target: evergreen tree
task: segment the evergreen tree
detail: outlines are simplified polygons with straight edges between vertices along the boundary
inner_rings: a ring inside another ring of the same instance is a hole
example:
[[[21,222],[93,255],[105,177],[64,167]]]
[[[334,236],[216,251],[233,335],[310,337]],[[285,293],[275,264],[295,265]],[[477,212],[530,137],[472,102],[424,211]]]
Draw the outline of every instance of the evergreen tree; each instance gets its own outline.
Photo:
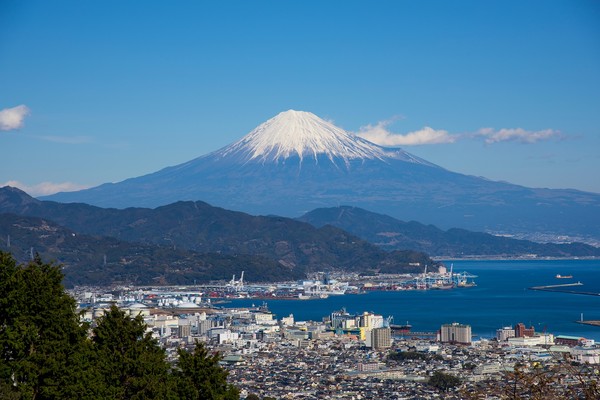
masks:
[[[104,398],[117,399],[163,399],[167,397],[169,370],[169,366],[165,359],[165,352],[159,346],[157,342],[146,329],[146,325],[140,315],[132,318],[114,305],[98,320],[98,324],[93,330],[93,346],[96,362],[96,367],[102,378],[102,388],[99,395]]]
[[[59,399],[93,398],[89,393],[91,375],[89,365],[85,356],[87,326],[81,323],[76,311],[76,302],[65,292],[62,282],[63,277],[60,267],[56,265],[43,263],[38,256],[26,265],[18,265],[10,253],[0,252],[0,381],[4,383],[0,388],[5,398],[17,394],[20,398],[43,399]]]
[[[461,382],[460,378],[450,374],[439,371],[435,371],[429,379],[428,384],[442,391],[448,391],[453,388],[459,385]]]
[[[186,399],[227,400],[238,399],[238,390],[226,382],[227,374],[218,364],[220,357],[216,354],[211,355],[200,343],[193,352],[179,351],[180,359],[177,370],[170,371],[164,352],[148,331],[141,316],[131,317],[114,305],[97,321],[97,325],[92,331],[92,340],[88,338],[89,325],[80,322],[75,300],[67,294],[62,284],[63,275],[60,266],[44,263],[37,257],[26,265],[19,265],[10,253],[0,252],[0,399],[75,399],[79,400],[94,399]]]
[[[180,399],[191,400],[235,400],[239,399],[239,390],[226,382],[228,373],[219,364],[221,357],[218,353],[210,354],[202,343],[196,342],[195,349],[191,352],[180,349],[178,350],[179,360],[177,366],[178,367],[173,373],[173,391]]]

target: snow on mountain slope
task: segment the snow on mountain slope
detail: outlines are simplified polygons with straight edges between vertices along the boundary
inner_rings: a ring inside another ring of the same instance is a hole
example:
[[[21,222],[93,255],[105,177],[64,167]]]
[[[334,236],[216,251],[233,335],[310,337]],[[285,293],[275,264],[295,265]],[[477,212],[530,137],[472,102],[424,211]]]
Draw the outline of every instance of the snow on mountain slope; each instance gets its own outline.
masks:
[[[316,164],[323,155],[333,163],[340,158],[347,165],[350,160],[362,159],[381,160],[388,158],[400,159],[405,161],[431,165],[427,162],[401,150],[391,149],[386,149],[345,131],[329,122],[324,120],[309,112],[289,110],[279,114],[260,125],[238,141],[209,155],[216,158],[228,158],[237,159],[243,162],[256,161],[264,163],[273,162],[277,163],[296,156],[302,161],[311,158]]]

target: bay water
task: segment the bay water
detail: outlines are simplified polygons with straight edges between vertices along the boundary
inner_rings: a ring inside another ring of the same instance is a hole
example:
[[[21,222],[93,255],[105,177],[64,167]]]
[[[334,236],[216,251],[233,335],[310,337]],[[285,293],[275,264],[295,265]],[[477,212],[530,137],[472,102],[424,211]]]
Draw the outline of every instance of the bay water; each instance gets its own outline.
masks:
[[[292,314],[296,320],[310,320],[319,321],[332,312],[344,308],[351,313],[373,312],[387,317],[392,315],[394,324],[410,323],[413,331],[436,331],[442,324],[454,322],[471,325],[473,334],[485,338],[495,337],[496,329],[522,322],[528,326],[532,326],[539,332],[548,332],[557,335],[567,335],[580,336],[600,341],[600,327],[578,324],[582,313],[585,320],[600,320],[600,260],[456,260],[444,262],[448,268],[453,264],[454,272],[466,271],[477,276],[476,287],[447,290],[433,290],[377,291],[355,295],[331,296],[326,299],[304,300],[268,300],[268,308],[280,318]],[[574,283],[580,281],[583,285],[565,289],[596,293],[599,295],[588,295],[528,290],[534,286]],[[223,306],[228,307],[247,307],[261,304],[261,300],[237,299]],[[556,279],[556,274],[573,275],[573,279]]]

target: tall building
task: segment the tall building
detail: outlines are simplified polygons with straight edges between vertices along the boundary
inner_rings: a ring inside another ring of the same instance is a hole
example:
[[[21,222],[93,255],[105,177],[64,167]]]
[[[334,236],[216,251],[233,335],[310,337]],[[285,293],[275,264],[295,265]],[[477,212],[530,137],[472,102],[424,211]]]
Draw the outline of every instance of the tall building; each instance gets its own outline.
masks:
[[[178,324],[178,332],[177,336],[181,338],[186,337],[191,335],[191,325],[187,324],[188,325],[184,325],[180,324],[179,326]]]
[[[535,330],[533,326],[529,327],[531,328],[526,328],[524,324],[523,323],[519,323],[515,325],[515,337],[531,337],[535,336]]]
[[[371,331],[376,328],[382,328],[384,325],[384,321],[383,316],[374,314],[375,313],[364,312],[364,313],[355,317],[355,326],[360,329],[360,338],[370,343],[371,337]],[[367,344],[368,347],[371,347],[370,344]]]
[[[361,315],[356,317],[356,323],[358,327],[362,327],[371,329],[375,328],[379,328],[383,327],[384,323],[383,316],[367,312],[365,312]]]
[[[354,321],[355,317],[354,315],[350,315],[343,307],[340,311],[336,311],[330,314],[330,319],[331,329],[341,329],[348,324],[344,321],[350,320]]]
[[[444,343],[463,344],[471,344],[472,339],[471,326],[457,323],[453,323],[451,324],[445,324],[441,326],[440,333],[440,341]]]
[[[505,342],[506,341],[510,338],[515,337],[515,331],[516,330],[509,326],[508,327],[504,327],[496,330],[496,337],[497,341],[501,342]]]
[[[374,349],[383,349],[391,347],[391,329],[388,327],[382,327],[380,328],[376,328],[371,330],[371,347]]]

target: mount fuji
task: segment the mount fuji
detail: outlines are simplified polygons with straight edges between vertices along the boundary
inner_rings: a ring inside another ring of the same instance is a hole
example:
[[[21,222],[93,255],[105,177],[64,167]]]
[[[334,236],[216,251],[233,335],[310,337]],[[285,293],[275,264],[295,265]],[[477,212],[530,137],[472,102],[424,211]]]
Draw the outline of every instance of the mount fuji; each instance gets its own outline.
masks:
[[[445,228],[458,227],[472,230],[508,233],[567,235],[600,239],[600,194],[564,189],[535,189],[452,172],[400,149],[381,147],[343,130],[309,112],[289,110],[281,113],[260,125],[238,141],[219,150],[182,164],[166,168],[151,174],[76,192],[64,192],[42,198],[62,202],[82,202],[103,207],[154,207],[182,200],[202,200],[214,205],[253,214],[273,214],[285,216],[299,216],[316,208],[344,205],[359,207],[405,220],[415,220]]]

